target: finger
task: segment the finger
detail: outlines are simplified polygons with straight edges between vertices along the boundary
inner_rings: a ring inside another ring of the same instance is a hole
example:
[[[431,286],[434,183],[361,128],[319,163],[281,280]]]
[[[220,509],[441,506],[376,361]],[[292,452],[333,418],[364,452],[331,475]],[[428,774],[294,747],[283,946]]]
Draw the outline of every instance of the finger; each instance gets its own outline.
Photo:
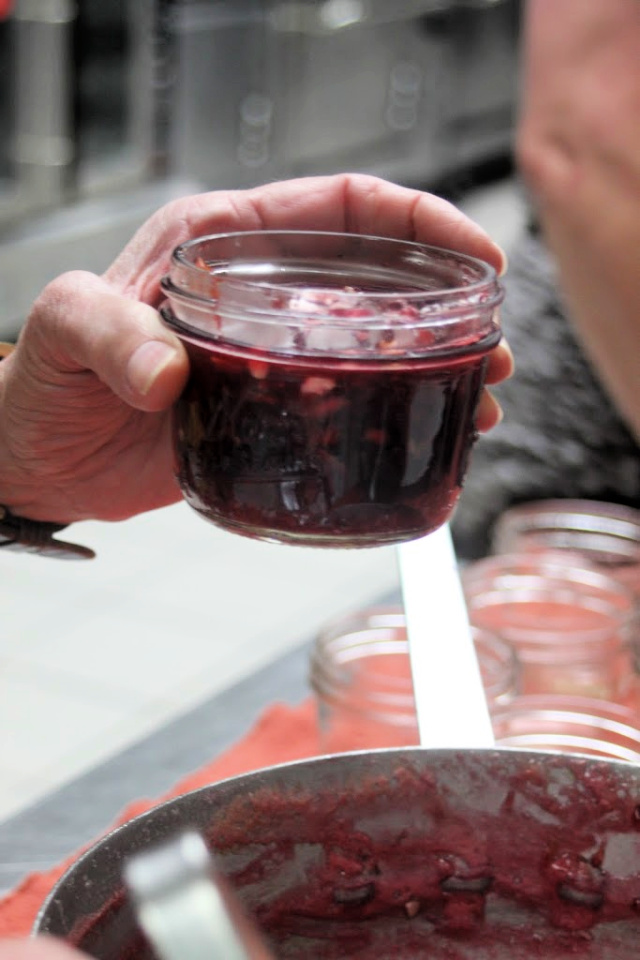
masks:
[[[168,270],[171,250],[182,242],[204,234],[266,229],[284,229],[353,232],[417,241],[450,248],[486,260],[501,274],[506,264],[504,253],[479,226],[454,206],[441,198],[366,175],[356,174],[339,174],[334,176],[305,178],[275,183],[244,191],[215,192],[181,199],[162,209],[144,225],[104,276],[123,291],[152,303],[157,301],[159,277]]]
[[[482,228],[451,203],[432,194],[401,187],[368,177],[354,177],[350,182],[347,228],[359,233],[374,233],[392,237],[405,238],[458,251],[478,258],[490,264],[501,274],[506,265],[506,258],[503,252],[491,239]]]
[[[510,346],[504,338],[493,351],[489,354],[485,380],[489,384],[495,384],[509,378],[514,373],[514,359]]]
[[[504,254],[481,228],[452,204],[432,194],[394,184],[372,176],[356,174],[343,174],[332,177],[320,177],[271,185],[267,188],[252,191],[249,195],[264,226],[273,229],[283,228],[291,224],[294,229],[309,229],[336,230],[411,240],[447,247],[479,257],[501,270],[504,262]]]
[[[492,429],[500,423],[503,417],[502,409],[494,397],[488,390],[484,390],[481,396],[476,416],[476,428],[479,433],[485,433]]]
[[[163,323],[155,310],[148,306],[117,294],[101,278],[88,273],[74,272],[63,275],[52,282],[39,297],[26,324],[20,347],[39,371],[40,375],[54,381],[57,376],[89,369],[118,396],[132,406],[145,411],[167,410],[181,392],[188,374],[188,359],[180,342]]]
[[[75,950],[65,943],[52,937],[43,936],[32,939],[6,939],[0,940],[0,960],[84,960],[87,956]]]

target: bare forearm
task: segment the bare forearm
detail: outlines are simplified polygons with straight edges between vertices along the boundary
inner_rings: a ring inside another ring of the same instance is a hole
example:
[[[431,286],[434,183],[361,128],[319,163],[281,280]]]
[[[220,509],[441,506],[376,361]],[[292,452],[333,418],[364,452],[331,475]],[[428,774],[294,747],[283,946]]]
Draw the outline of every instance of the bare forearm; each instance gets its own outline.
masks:
[[[595,369],[627,423],[640,440],[640,3],[634,0],[528,0],[522,109],[518,140],[519,161],[550,246],[557,259],[560,278],[578,332]]]

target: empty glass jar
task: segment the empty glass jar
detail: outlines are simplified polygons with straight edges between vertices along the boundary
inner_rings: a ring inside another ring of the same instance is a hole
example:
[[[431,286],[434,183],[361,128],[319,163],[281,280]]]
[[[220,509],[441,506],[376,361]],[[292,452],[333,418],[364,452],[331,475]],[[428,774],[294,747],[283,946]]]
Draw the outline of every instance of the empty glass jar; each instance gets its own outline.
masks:
[[[397,746],[417,745],[419,741],[404,612],[398,605],[370,608],[339,619],[328,625],[317,637],[311,655],[310,681],[317,698],[321,752],[326,753]],[[473,633],[481,674],[490,708],[506,703],[516,694],[518,687],[518,664],[513,648],[484,629],[474,628]],[[425,637],[425,642],[443,642],[445,638]]]
[[[523,694],[548,694],[577,695],[634,705],[637,694],[637,681],[630,644],[634,625],[634,601],[632,593],[622,584],[587,565],[580,566],[575,559],[562,554],[523,554],[499,555],[472,563],[463,570],[462,579],[470,620],[477,627],[493,632],[513,645],[521,665],[521,685]]]

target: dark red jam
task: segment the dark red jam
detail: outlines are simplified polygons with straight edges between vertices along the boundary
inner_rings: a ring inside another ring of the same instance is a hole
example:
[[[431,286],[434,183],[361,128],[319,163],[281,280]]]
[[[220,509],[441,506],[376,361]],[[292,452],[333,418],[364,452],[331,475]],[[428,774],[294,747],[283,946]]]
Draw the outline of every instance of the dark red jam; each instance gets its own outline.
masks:
[[[485,356],[432,360],[392,358],[388,361],[285,357],[189,336],[183,338],[191,363],[191,377],[175,412],[175,443],[178,479],[187,500],[202,516],[223,527],[254,537],[331,546],[363,546],[399,542],[423,535],[446,522],[458,498],[474,433],[474,416],[483,381]]]

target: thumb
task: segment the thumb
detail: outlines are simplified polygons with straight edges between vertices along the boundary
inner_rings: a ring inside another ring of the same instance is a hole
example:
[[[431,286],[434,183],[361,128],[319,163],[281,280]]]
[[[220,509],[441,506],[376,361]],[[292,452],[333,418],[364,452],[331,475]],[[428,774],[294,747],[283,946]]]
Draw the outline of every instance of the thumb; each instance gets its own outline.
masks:
[[[149,412],[167,409],[177,398],[188,377],[188,359],[182,344],[162,321],[156,310],[146,304],[122,296],[97,275],[75,271],[61,276],[48,285],[34,305],[21,339],[33,362],[48,368],[47,377],[90,370],[119,397],[133,407]]]

